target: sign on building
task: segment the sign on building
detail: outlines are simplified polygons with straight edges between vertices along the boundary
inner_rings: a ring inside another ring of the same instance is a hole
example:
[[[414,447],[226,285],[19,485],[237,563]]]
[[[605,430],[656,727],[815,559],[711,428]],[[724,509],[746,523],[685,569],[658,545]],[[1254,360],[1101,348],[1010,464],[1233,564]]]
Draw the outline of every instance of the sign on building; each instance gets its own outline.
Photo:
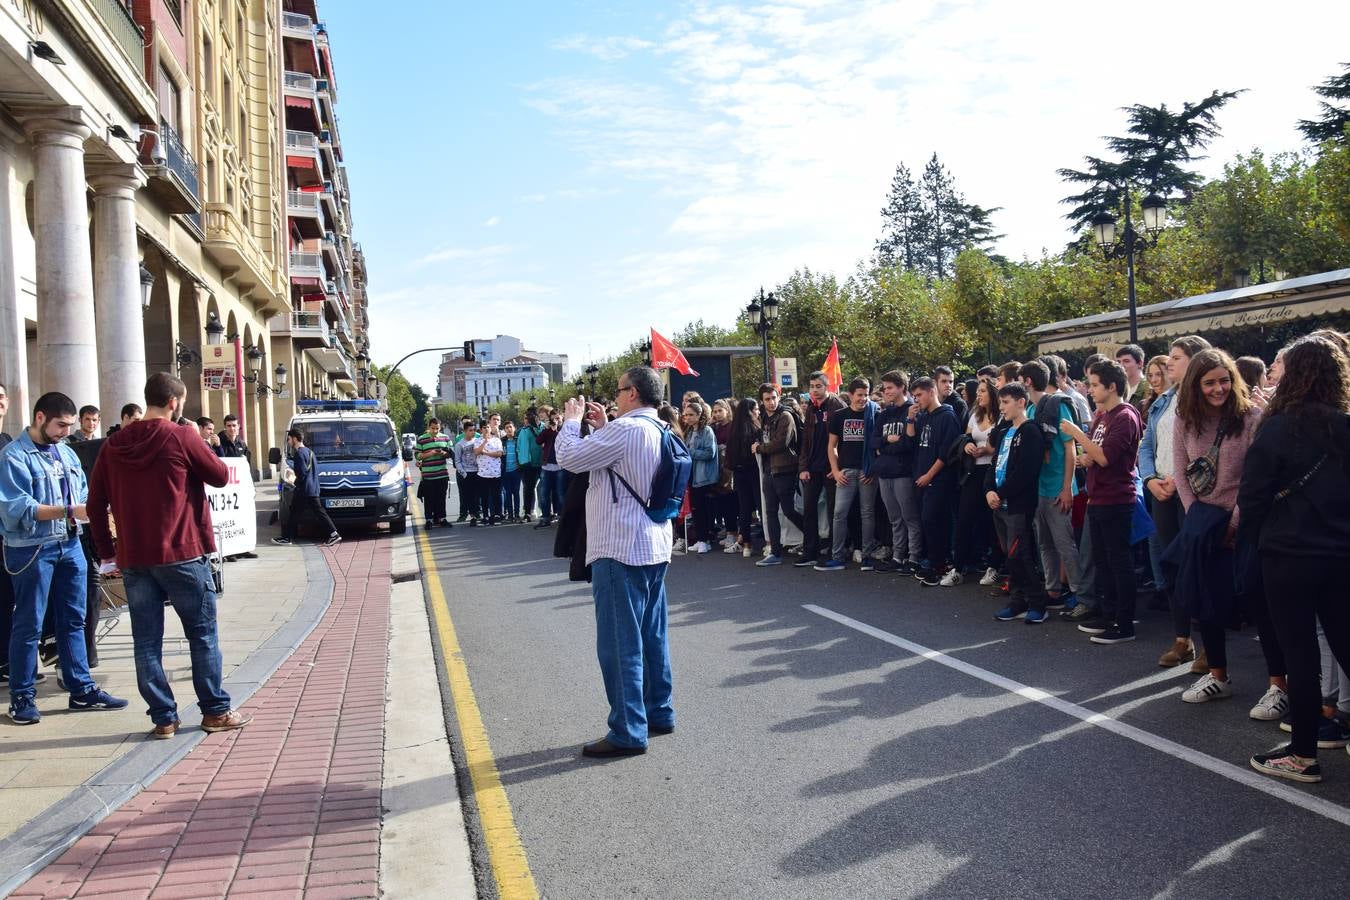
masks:
[[[218,345],[207,345],[202,348],[202,384],[204,390],[233,391],[237,389],[236,345],[232,342]]]
[[[207,486],[206,492],[218,548],[222,555],[228,556],[254,551],[257,543],[257,524],[255,488],[248,460],[243,458],[222,458],[229,472],[229,479],[223,488]]]
[[[772,362],[772,374],[774,382],[781,388],[794,388],[798,386],[797,377],[797,358],[783,358],[773,357]]]

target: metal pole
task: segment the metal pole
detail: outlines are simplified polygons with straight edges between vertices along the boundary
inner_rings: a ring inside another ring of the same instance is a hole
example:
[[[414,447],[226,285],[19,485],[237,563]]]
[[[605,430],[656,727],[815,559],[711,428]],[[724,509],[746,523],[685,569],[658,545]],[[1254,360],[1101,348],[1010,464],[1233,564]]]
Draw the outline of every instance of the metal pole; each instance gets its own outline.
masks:
[[[1132,223],[1130,194],[1128,182],[1124,188],[1125,222],[1125,248],[1126,252],[1130,343],[1138,344],[1137,315],[1137,304],[1135,280],[1135,265],[1134,261],[1135,247],[1135,236]]]
[[[761,328],[763,359],[763,382],[767,384],[770,380],[770,367],[769,344],[768,337],[770,328],[765,323]]]

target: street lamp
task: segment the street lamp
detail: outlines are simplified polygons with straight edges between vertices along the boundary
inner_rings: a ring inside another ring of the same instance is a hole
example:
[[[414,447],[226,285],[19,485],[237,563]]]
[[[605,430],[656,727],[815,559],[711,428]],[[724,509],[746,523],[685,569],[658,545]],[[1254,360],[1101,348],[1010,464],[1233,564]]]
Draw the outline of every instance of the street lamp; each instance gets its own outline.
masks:
[[[206,336],[208,345],[214,346],[222,344],[225,333],[225,327],[220,321],[218,316],[214,311],[208,312],[208,321],[205,327]]]
[[[288,378],[288,371],[284,364],[279,363],[273,372],[276,382],[275,388],[260,380],[256,372],[253,379],[258,381],[256,390],[258,398],[263,398],[270,394],[279,394],[284,391]]]
[[[1166,222],[1166,201],[1155,193],[1150,193],[1141,200],[1141,208],[1144,234],[1137,232],[1133,226],[1129,184],[1124,184],[1123,189],[1124,221],[1123,231],[1118,237],[1115,213],[1105,210],[1098,213],[1090,220],[1096,239],[1106,259],[1122,259],[1126,260],[1128,296],[1130,343],[1138,343],[1137,312],[1137,301],[1135,279],[1135,256],[1144,250],[1156,246]]]
[[[652,342],[648,339],[642,342],[638,348],[643,354],[644,361],[644,365],[650,368],[653,364],[651,352],[652,352]]]
[[[139,277],[141,288],[141,297],[143,306],[143,310],[149,310],[151,303],[152,289],[155,281],[155,277],[152,271],[142,263],[139,266]]]
[[[772,291],[766,296],[761,286],[759,293],[746,308],[747,317],[754,331],[762,340],[763,364],[763,374],[765,383],[770,379],[769,334],[774,325],[779,304]]]
[[[590,394],[594,396],[600,370],[598,365],[592,363],[586,367],[585,371],[590,389]]]
[[[259,382],[261,369],[263,364],[264,355],[260,348],[255,345],[252,345],[247,348],[245,355],[248,369],[248,373],[245,377],[245,381],[249,383],[255,383]]]

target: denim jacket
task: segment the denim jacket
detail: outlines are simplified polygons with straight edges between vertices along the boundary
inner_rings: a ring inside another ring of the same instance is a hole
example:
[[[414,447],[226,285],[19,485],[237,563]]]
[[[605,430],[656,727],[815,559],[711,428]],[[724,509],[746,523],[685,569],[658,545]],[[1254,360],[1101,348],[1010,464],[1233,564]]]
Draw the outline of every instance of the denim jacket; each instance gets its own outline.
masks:
[[[693,464],[690,483],[691,487],[701,487],[719,482],[719,455],[715,435],[711,427],[705,427],[693,430],[688,436],[688,448]]]
[[[1138,452],[1138,478],[1144,480],[1156,474],[1155,458],[1156,454],[1156,433],[1158,422],[1176,395],[1176,387],[1173,387],[1157,397],[1149,408],[1148,419]]]
[[[62,492],[61,479],[47,452],[36,446],[25,429],[0,455],[0,517],[5,545],[12,547],[30,547],[66,539],[69,535],[67,521],[63,518],[39,522],[37,518],[38,505],[62,505],[66,502]],[[74,451],[63,442],[56,445],[58,455],[70,482],[72,506],[87,503],[88,488],[87,481],[79,460]]]

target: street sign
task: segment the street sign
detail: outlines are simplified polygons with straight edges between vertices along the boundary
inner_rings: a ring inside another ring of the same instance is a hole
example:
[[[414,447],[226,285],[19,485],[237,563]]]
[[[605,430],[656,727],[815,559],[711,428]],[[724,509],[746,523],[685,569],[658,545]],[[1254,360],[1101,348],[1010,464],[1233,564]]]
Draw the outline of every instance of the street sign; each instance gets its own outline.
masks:
[[[774,382],[781,388],[794,388],[798,386],[797,377],[797,358],[785,358],[773,357],[772,362],[772,374]]]

